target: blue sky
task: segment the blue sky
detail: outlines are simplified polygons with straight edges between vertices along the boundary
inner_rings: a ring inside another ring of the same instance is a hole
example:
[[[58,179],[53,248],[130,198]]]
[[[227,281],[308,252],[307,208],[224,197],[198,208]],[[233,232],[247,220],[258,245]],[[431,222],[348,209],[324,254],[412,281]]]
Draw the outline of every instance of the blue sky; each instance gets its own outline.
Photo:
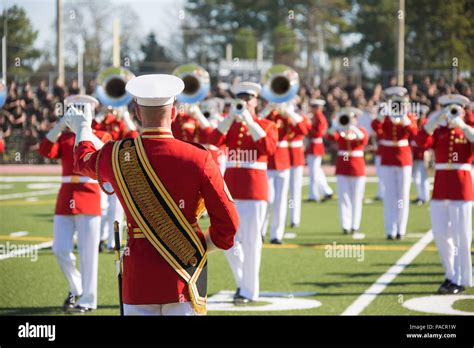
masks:
[[[152,30],[156,33],[158,41],[166,45],[172,42],[172,33],[175,32],[171,15],[176,14],[184,7],[185,0],[140,0],[136,1],[124,0],[110,0],[114,4],[127,4],[133,7],[140,19],[139,27],[143,37]],[[55,39],[54,23],[56,14],[56,0],[0,0],[0,9],[11,6],[16,4],[22,6],[26,11],[35,29],[39,31],[39,36],[35,45],[40,49],[44,48],[46,44],[54,45]],[[80,2],[77,0],[63,0],[63,3]]]

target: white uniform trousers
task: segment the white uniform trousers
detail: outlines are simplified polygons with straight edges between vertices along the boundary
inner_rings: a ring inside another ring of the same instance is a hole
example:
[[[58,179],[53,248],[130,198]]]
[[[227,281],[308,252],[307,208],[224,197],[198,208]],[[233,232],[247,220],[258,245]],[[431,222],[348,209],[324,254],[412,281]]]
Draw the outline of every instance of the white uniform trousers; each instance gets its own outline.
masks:
[[[353,230],[358,231],[360,226],[366,178],[365,176],[355,176],[337,175],[337,188],[341,228],[348,231]]]
[[[82,295],[77,304],[89,308],[97,309],[97,287],[98,265],[98,247],[100,239],[100,216],[86,215],[54,215],[54,237],[52,249],[63,273],[67,279],[70,291],[75,296]],[[80,272],[76,267],[76,258],[73,252],[74,244],[73,238],[76,231],[77,231],[78,250],[80,262]]]
[[[260,200],[235,200],[235,204],[240,219],[240,223],[235,237],[234,246],[225,252],[228,261],[233,273],[238,288],[240,288],[240,294],[245,297],[250,299],[255,300],[259,297],[259,274],[262,245],[262,238],[261,233],[265,217],[268,202]]]
[[[295,225],[299,225],[301,220],[301,210],[302,192],[303,178],[304,166],[292,166],[290,169],[290,198],[289,202],[290,214],[291,223]]]
[[[374,160],[376,175],[378,179],[378,183],[377,192],[376,196],[381,199],[383,199],[385,191],[384,184],[384,182],[382,178],[381,161],[381,157],[380,155],[376,155]]]
[[[272,214],[272,222],[270,228],[270,238],[275,239],[282,240],[284,234],[287,214],[288,202],[288,196],[290,176],[290,169],[284,170],[267,170],[268,184],[268,207],[266,211],[265,221],[263,226],[262,235],[265,236],[269,224],[270,216]]]
[[[450,200],[432,200],[430,206],[430,211],[433,235],[445,270],[445,277],[456,284],[466,286],[472,286],[472,261],[471,257],[472,231],[472,201]]]
[[[124,304],[124,315],[129,316],[187,316],[198,315],[194,310],[191,302],[176,302],[178,303],[160,304],[138,305]]]
[[[428,176],[424,161],[422,160],[414,160],[413,165],[413,171],[412,176],[415,186],[417,194],[417,198],[421,199],[426,202],[429,201],[429,191],[430,189]]]
[[[322,160],[322,156],[308,155],[308,166],[310,179],[309,190],[309,199],[319,201],[325,195],[332,195],[333,191],[329,185],[328,185],[326,176],[321,166]]]
[[[385,189],[384,200],[384,222],[386,235],[394,237],[398,234],[404,236],[406,232],[409,210],[409,198],[412,166],[381,166],[382,177]]]
[[[107,246],[109,249],[113,248],[115,244],[114,229],[114,221],[118,221],[120,225],[120,238],[122,241],[122,233],[124,225],[124,211],[118,198],[116,194],[108,195],[101,191],[101,208],[102,212],[101,223],[101,241],[107,241]],[[106,183],[105,187],[108,191],[112,191],[112,187],[110,183]]]

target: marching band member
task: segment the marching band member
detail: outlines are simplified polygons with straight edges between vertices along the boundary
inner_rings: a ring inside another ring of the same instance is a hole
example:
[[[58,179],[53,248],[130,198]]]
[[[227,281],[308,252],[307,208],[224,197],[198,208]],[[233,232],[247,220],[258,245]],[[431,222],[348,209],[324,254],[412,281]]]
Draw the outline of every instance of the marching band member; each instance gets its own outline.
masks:
[[[436,172],[430,207],[431,222],[433,234],[445,271],[445,280],[437,291],[442,294],[458,294],[464,291],[466,286],[472,286],[472,265],[471,254],[472,232],[472,201],[474,197],[471,173],[474,147],[474,129],[464,121],[465,115],[464,107],[469,103],[469,99],[459,94],[451,94],[440,97],[437,102],[444,108],[431,114],[425,126],[417,137],[417,141],[420,146],[432,147],[435,153],[436,162],[435,166]]]
[[[412,202],[418,205],[421,205],[429,201],[429,194],[430,186],[427,171],[425,164],[424,157],[426,149],[421,147],[417,145],[416,141],[416,137],[412,137],[410,144],[412,148],[413,156],[413,169],[412,176],[415,186],[417,194],[417,198]],[[416,121],[419,132],[426,122],[429,109],[428,105],[420,105],[420,113]]]
[[[143,124],[143,134],[139,137],[108,143],[99,150],[91,140],[90,117],[87,112],[74,115],[71,119],[71,126],[76,133],[75,169],[87,176],[98,179],[99,183],[110,182],[125,210],[129,237],[123,263],[123,298],[125,315],[187,315],[202,314],[206,313],[207,281],[207,252],[214,248],[229,249],[232,245],[238,222],[238,217],[232,197],[228,192],[219,170],[208,151],[198,144],[188,143],[175,139],[171,131],[172,120],[176,114],[175,97],[184,89],[184,82],[174,75],[143,75],[132,79],[126,85],[126,91],[136,99],[137,107],[136,111]],[[210,219],[210,228],[204,234],[196,222],[206,205]]]
[[[73,313],[83,313],[97,308],[98,251],[100,236],[100,217],[101,213],[100,198],[100,189],[97,181],[81,175],[73,167],[73,151],[75,140],[75,134],[68,130],[66,115],[58,120],[56,124],[48,133],[40,145],[39,152],[44,157],[61,159],[62,173],[62,184],[57,198],[54,219],[54,237],[52,250],[69,285],[69,293],[63,305],[64,310]],[[75,95],[66,98],[65,105],[89,103],[96,106],[99,102],[93,97],[82,95]],[[80,272],[76,267],[76,258],[73,253],[74,244],[73,237],[77,230],[78,248],[80,263]],[[105,141],[110,140],[110,134],[102,131],[93,131]],[[96,143],[103,144],[95,135],[91,137]]]
[[[336,115],[337,119],[336,124],[329,129],[328,134],[329,140],[335,141],[338,146],[336,165],[336,173],[340,220],[342,229],[344,234],[350,233],[354,234],[358,232],[361,220],[364,193],[365,189],[365,171],[364,148],[368,142],[368,136],[367,132],[364,128],[356,126],[356,118],[362,114],[361,110],[351,107],[341,109]]]
[[[384,199],[384,222],[386,235],[388,240],[399,239],[403,239],[406,233],[409,209],[409,197],[411,180],[412,160],[413,162],[411,151],[409,144],[409,138],[417,134],[417,128],[412,115],[408,110],[408,103],[407,90],[403,87],[394,86],[384,90],[389,102],[382,106],[378,116],[372,123],[372,127],[378,136],[381,156],[381,177],[383,181],[385,190]]]
[[[311,108],[312,126],[308,133],[310,142],[307,156],[310,181],[309,186],[309,201],[323,201],[331,198],[333,194],[333,191],[327,182],[326,176],[321,166],[322,160],[325,153],[323,138],[327,131],[328,125],[326,118],[322,111],[322,107],[325,105],[325,101],[321,99],[312,99],[310,102]]]
[[[135,138],[139,135],[136,126],[132,120],[128,111],[123,107],[114,110],[110,107],[107,107],[105,115],[97,115],[92,122],[92,129],[99,131],[108,132],[115,141],[127,138]],[[101,225],[101,240],[99,246],[99,252],[105,249],[112,250],[115,244],[113,232],[113,225],[114,221],[122,222],[124,219],[124,211],[116,195],[108,195],[101,191],[101,206],[102,210]],[[106,190],[111,191],[111,185],[106,183]]]
[[[218,125],[224,118],[222,114],[224,107],[224,100],[219,98],[212,98],[206,100],[201,103],[201,110],[203,115],[209,122],[211,129],[216,129]],[[222,145],[219,147],[209,143],[205,143],[207,144],[203,144],[211,153],[213,158],[218,165],[220,169],[222,175],[224,175],[225,170],[226,154],[226,146]]]
[[[469,98],[456,94],[441,96],[437,101],[444,108],[431,114],[426,124],[417,136],[417,143],[423,147],[433,147],[435,154],[435,178],[430,210],[433,234],[445,271],[445,280],[437,291],[441,294],[459,294],[472,285],[472,265],[471,254],[472,232],[472,201],[474,197],[471,173],[474,149],[474,129],[464,122],[465,113],[463,109],[469,102]]]
[[[292,129],[288,137],[288,142],[290,154],[290,165],[291,163],[290,172],[290,227],[297,227],[300,225],[301,217],[301,208],[302,196],[303,178],[305,163],[305,155],[304,138],[308,133],[308,132],[311,127],[311,122],[305,115],[301,114],[304,123],[305,129],[300,132]]]
[[[295,112],[293,104],[281,103],[267,115],[266,119],[275,123],[278,130],[278,139],[276,152],[268,157],[268,169],[267,173],[269,192],[268,202],[269,204],[262,232],[262,235],[265,236],[270,216],[270,209],[272,212],[272,222],[270,228],[270,238],[272,244],[281,244],[283,239],[287,215],[289,185],[290,181],[290,171],[291,163],[289,145],[289,140],[297,134],[303,136],[307,133],[307,128],[306,123],[303,117]]]
[[[209,134],[212,130],[209,122],[203,114],[197,104],[178,104],[178,113],[173,121],[172,126],[173,135],[180,140],[202,144],[208,143],[207,139]]]
[[[234,94],[243,101],[235,101],[229,113],[211,134],[209,139],[216,147],[226,143],[229,150],[225,174],[224,178],[234,199],[240,219],[240,224],[236,235],[234,247],[225,253],[232,270],[237,286],[237,291],[233,299],[236,304],[244,304],[257,299],[259,295],[259,274],[262,244],[262,239],[261,235],[266,213],[268,196],[267,167],[268,156],[272,155],[276,150],[278,135],[276,125],[271,121],[257,118],[255,111],[257,104],[257,97],[261,90],[260,85],[252,82],[241,82],[235,87]]]
[[[376,132],[375,133],[375,152],[374,159],[375,173],[378,179],[376,197],[375,195],[375,200],[378,201],[383,200],[385,194],[384,181],[382,177],[381,154],[380,138],[380,134]],[[375,119],[378,115],[374,115],[373,118]],[[379,107],[379,113],[380,111],[380,105]]]

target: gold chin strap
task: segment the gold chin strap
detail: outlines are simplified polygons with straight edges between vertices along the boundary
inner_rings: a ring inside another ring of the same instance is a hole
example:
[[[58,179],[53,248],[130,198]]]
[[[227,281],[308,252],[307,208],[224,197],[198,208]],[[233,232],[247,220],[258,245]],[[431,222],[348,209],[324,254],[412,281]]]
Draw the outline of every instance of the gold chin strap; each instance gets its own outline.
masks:
[[[100,176],[99,165],[102,149],[100,149],[97,156],[96,160],[95,169],[96,175],[100,188],[104,193],[108,195],[112,195],[116,193],[113,191],[108,191],[104,188],[103,183],[104,183]]]

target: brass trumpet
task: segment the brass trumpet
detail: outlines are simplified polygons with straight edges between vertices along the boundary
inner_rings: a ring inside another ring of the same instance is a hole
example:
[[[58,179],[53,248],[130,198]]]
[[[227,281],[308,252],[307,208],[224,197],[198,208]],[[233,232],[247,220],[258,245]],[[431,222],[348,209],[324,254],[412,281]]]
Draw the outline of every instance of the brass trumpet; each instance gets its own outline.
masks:
[[[177,100],[182,103],[190,104],[194,104],[204,100],[207,96],[210,89],[210,80],[209,73],[203,68],[196,64],[187,64],[177,67],[173,72],[173,74],[179,77],[183,80],[185,87],[182,93],[177,96]]]
[[[135,76],[128,69],[121,67],[109,67],[101,72],[98,76],[96,80],[97,85],[96,92],[97,97],[102,104],[106,106],[110,106],[115,108],[127,105],[132,100],[132,96],[127,93],[125,89],[125,84]]]
[[[1,107],[5,104],[7,95],[7,89],[5,81],[3,80],[4,79],[0,80],[0,107]]]
[[[448,121],[452,121],[454,118],[462,116],[462,107],[458,105],[453,104],[448,106],[447,117]]]
[[[272,103],[282,103],[287,102],[294,98],[297,94],[299,89],[299,75],[295,70],[285,65],[275,65],[267,70],[264,74],[261,81],[263,86],[262,93],[261,92],[262,97]]]

